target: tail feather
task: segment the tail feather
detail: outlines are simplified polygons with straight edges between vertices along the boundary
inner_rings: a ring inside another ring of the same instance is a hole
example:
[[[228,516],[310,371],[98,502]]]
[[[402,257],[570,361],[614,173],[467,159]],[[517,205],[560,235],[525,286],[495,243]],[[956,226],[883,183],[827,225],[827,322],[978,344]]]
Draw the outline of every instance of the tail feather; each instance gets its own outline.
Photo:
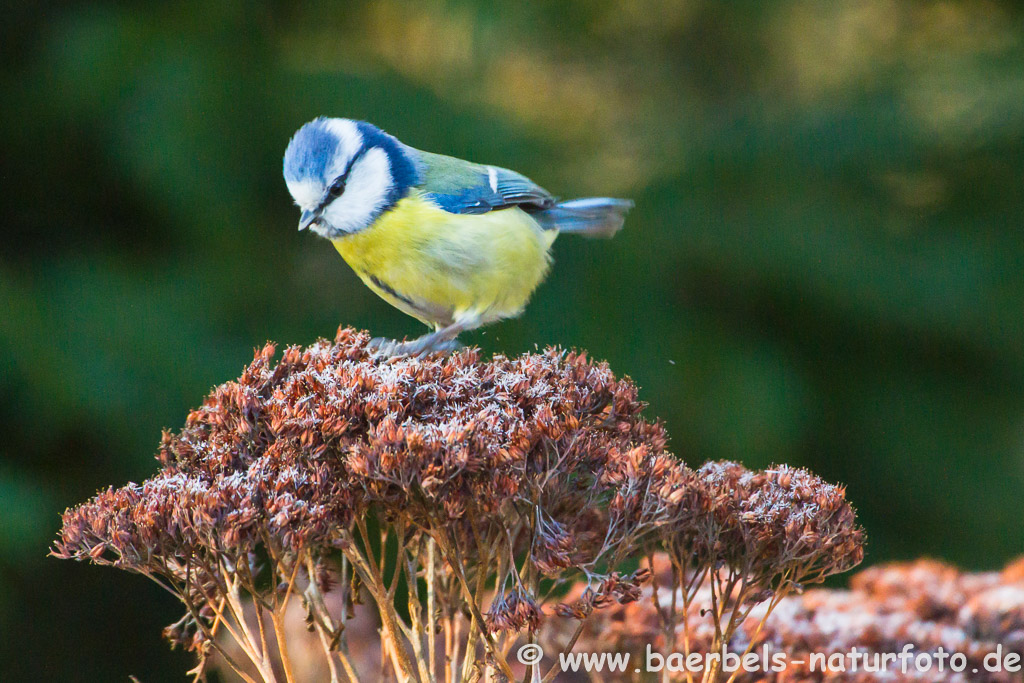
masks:
[[[635,204],[630,200],[610,198],[585,198],[560,203],[553,207],[532,215],[545,229],[555,229],[561,232],[580,234],[588,237],[609,238],[615,235],[623,226],[625,215]]]

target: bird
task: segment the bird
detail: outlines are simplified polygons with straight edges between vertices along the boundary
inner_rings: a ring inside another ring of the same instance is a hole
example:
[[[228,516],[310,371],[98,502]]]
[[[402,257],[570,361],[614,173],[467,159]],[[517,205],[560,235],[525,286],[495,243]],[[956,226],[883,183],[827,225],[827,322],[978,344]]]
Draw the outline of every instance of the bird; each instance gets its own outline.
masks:
[[[551,267],[551,246],[560,232],[610,238],[622,228],[626,214],[634,205],[631,200],[600,197],[561,201],[525,176],[508,169],[414,149],[370,123],[344,118],[320,117],[301,126],[288,143],[284,156],[283,173],[288,191],[301,212],[298,228],[326,237],[367,287],[399,310],[425,323],[432,331],[408,342],[379,338],[370,342],[376,352],[388,356],[416,356],[459,349],[458,335],[496,321],[520,315]]]

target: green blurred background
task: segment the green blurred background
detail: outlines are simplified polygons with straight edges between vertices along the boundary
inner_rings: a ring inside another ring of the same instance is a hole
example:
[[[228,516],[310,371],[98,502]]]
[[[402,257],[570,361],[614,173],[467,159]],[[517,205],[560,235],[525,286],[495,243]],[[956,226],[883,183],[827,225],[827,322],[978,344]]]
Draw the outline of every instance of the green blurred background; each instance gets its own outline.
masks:
[[[421,327],[368,292],[325,241],[294,231],[298,215],[280,178],[281,155],[293,130],[320,113],[370,120],[414,146],[518,169],[561,196],[613,195],[637,200],[626,229],[611,243],[565,238],[555,245],[556,267],[524,316],[469,336],[487,351],[519,352],[550,344],[583,347],[635,380],[688,462],[734,457],[755,468],[783,460],[845,483],[870,534],[869,563],[928,554],[974,568],[994,568],[1024,550],[1024,198],[1024,16],[1016,3],[915,1],[723,3],[706,0],[493,2],[489,0],[302,3],[192,2],[86,4],[27,2],[5,4],[0,22],[0,181],[5,192],[0,282],[0,680],[182,681],[190,658],[166,649],[158,632],[180,612],[173,599],[136,576],[45,558],[62,510],[103,487],[151,475],[160,428],[179,426],[212,385],[235,377],[264,340],[306,344],[346,323],[388,336],[419,335]]]

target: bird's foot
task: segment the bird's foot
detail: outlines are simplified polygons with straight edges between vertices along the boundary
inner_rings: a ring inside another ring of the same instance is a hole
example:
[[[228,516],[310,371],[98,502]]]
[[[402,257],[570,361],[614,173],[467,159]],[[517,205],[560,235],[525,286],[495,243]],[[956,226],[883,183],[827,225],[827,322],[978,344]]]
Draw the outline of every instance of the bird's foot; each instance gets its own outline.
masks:
[[[427,335],[414,340],[404,342],[380,337],[372,339],[367,347],[374,350],[373,357],[397,357],[408,356],[423,357],[435,353],[449,354],[463,347],[463,345],[455,339],[438,339],[432,335]]]

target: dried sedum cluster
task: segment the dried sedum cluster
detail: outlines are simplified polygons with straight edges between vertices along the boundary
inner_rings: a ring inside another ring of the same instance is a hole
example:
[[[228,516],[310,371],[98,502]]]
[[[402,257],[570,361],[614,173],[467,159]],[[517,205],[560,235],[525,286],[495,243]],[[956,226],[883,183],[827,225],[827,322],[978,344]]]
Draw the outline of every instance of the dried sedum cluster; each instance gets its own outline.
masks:
[[[739,614],[766,600],[769,612],[783,595],[861,561],[863,537],[842,491],[803,471],[783,467],[753,473],[734,463],[715,463],[693,471],[666,451],[663,428],[642,418],[635,385],[581,354],[555,351],[482,361],[473,349],[448,357],[378,359],[369,355],[367,334],[342,328],[334,341],[287,349],[276,364],[271,344],[260,351],[238,380],[216,387],[179,433],[164,433],[158,457],[163,469],[147,481],[101,492],[90,501],[66,512],[54,555],[110,565],[150,577],[181,598],[188,612],[165,635],[200,655],[195,677],[204,677],[206,657],[214,649],[246,681],[297,681],[283,619],[290,600],[300,601],[320,642],[333,680],[475,680],[483,675],[509,679],[519,672],[508,654],[521,634],[532,639],[552,613],[576,620],[575,641],[596,609],[635,602],[651,572],[628,562],[662,547],[669,553],[683,604],[660,610],[662,632],[686,621],[692,591],[709,582],[720,604],[709,617],[721,639],[731,637]],[[349,656],[344,623],[365,608],[375,611],[381,625],[382,669],[369,674],[357,670]]]
[[[727,646],[728,652],[741,653],[752,643],[757,655],[786,653],[786,668],[781,671],[739,671],[735,680],[741,683],[800,683],[825,680],[840,683],[866,683],[882,680],[1011,683],[1021,681],[1021,673],[1003,665],[1024,664],[1024,560],[1018,560],[999,572],[969,573],[930,559],[871,568],[854,576],[849,590],[813,589],[780,604],[761,624],[768,603],[762,603],[740,624]],[[699,612],[713,609],[712,593],[706,588],[696,595],[687,625],[681,625],[666,645],[660,615],[651,598],[663,606],[671,601],[671,560],[661,553],[654,558],[656,578],[640,601],[602,611],[589,621],[577,644],[577,650],[629,652],[643,660],[648,644],[655,644],[655,651],[714,653],[714,628]],[[569,637],[576,625],[550,620],[543,629],[541,642],[559,643]],[[649,680],[630,674],[605,676],[608,681]],[[683,671],[669,674],[672,681],[700,680],[700,673],[689,680]],[[907,652],[906,671],[902,659],[883,659],[883,655]],[[812,669],[812,655],[823,656],[824,672],[820,662]],[[964,656],[959,662],[951,660],[956,652]]]

